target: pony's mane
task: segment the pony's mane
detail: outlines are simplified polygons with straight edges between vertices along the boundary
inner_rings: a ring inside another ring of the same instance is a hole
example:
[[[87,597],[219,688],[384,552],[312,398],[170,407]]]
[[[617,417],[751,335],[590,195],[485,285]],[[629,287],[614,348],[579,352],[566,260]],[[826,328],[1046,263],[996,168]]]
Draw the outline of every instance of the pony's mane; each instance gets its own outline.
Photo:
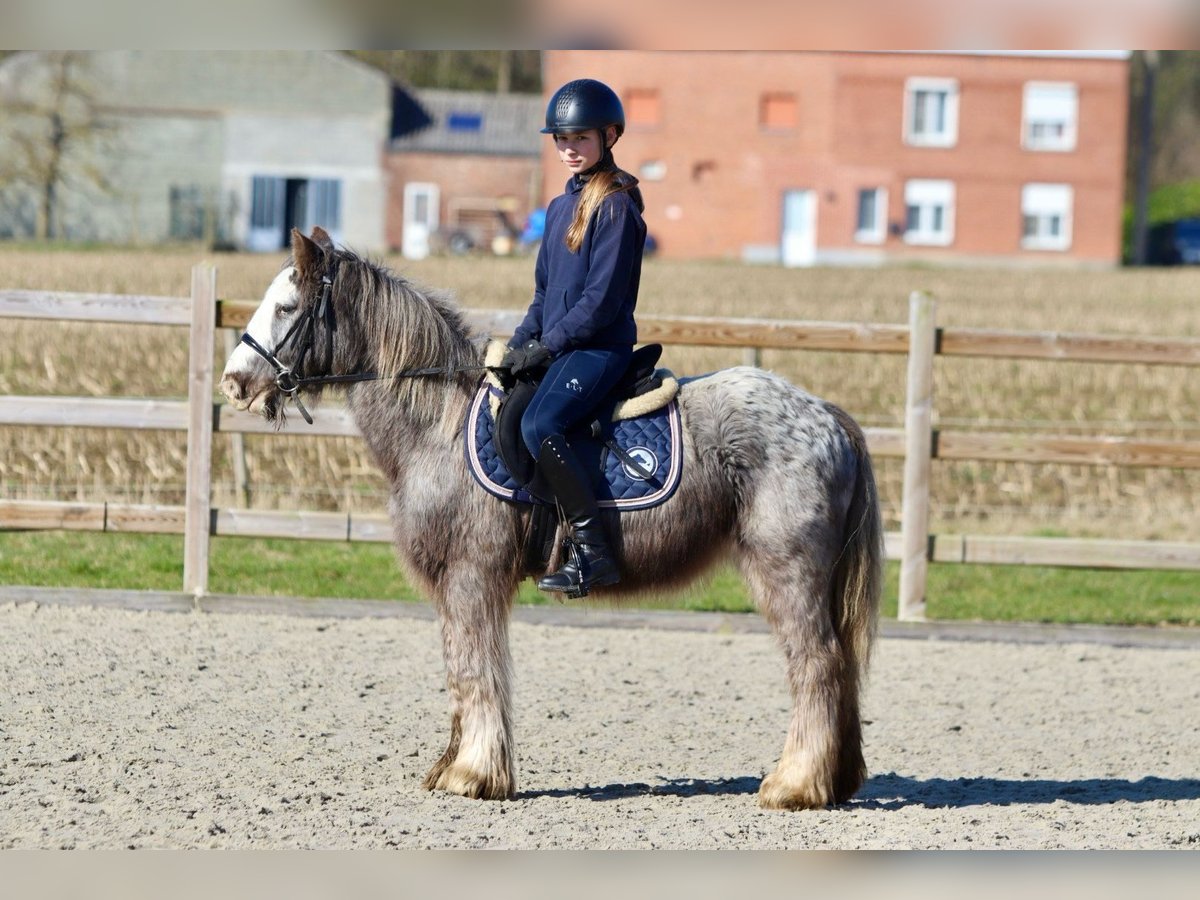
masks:
[[[460,424],[459,406],[465,407],[478,372],[463,375],[386,379],[403,371],[428,367],[479,365],[483,350],[473,342],[471,332],[450,292],[419,287],[382,264],[340,247],[336,252],[339,267],[334,289],[344,313],[339,319],[339,333],[335,341],[350,358],[344,360],[345,371],[375,371],[381,378],[380,385],[389,385],[385,393],[401,404],[421,427],[441,428],[449,433]]]
[[[339,249],[337,253],[339,292],[354,309],[362,330],[362,341],[368,364],[383,377],[408,369],[430,366],[464,365],[477,361],[478,351],[472,343],[470,330],[450,292],[417,286],[377,261],[362,257],[349,250]]]

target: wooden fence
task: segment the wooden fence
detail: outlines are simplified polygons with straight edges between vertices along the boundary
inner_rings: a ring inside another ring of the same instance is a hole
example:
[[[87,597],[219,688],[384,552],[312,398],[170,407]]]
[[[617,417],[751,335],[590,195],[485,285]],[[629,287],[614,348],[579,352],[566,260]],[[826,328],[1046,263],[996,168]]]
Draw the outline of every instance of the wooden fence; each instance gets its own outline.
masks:
[[[921,294],[912,295],[907,326],[747,319],[639,316],[640,339],[667,344],[743,347],[752,361],[761,348],[908,354],[905,427],[865,429],[873,456],[904,458],[901,532],[886,534],[887,556],[901,561],[899,618],[924,619],[928,561],[1117,568],[1200,569],[1200,545],[1160,542],[929,534],[930,477],[933,459],[953,459],[1183,468],[1200,468],[1200,442],[935,430],[933,362],[935,355],[1110,363],[1163,364],[1200,367],[1200,340],[946,328],[936,326],[935,303]],[[190,330],[188,400],[0,396],[0,425],[186,430],[189,456],[185,506],[0,500],[0,529],[68,529],[119,532],[184,533],[184,590],[199,595],[207,591],[210,534],[352,541],[389,541],[390,529],[385,515],[216,509],[211,506],[211,458],[214,431],[234,434],[271,432],[263,419],[214,402],[214,354],[217,328],[243,329],[257,303],[218,299],[216,268],[205,265],[194,267],[190,298],[104,295],[0,290],[0,317],[187,326]],[[467,310],[468,317],[478,329],[498,336],[510,334],[523,313],[512,311]],[[307,435],[357,435],[357,430],[345,411],[325,406]]]

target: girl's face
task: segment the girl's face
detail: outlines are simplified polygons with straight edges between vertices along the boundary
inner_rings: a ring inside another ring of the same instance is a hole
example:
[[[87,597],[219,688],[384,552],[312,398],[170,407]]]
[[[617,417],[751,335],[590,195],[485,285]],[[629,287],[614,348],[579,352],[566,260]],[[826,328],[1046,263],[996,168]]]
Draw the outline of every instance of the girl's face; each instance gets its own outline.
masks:
[[[581,132],[555,135],[554,140],[560,158],[570,171],[574,174],[586,171],[599,162],[605,149],[601,141],[601,133],[595,130]]]

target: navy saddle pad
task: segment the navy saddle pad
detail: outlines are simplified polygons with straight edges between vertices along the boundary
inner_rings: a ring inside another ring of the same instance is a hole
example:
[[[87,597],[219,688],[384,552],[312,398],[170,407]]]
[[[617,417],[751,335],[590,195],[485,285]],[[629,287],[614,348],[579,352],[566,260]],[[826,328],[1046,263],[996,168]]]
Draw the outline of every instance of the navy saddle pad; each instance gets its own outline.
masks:
[[[571,434],[571,446],[587,469],[595,474],[594,485],[599,507],[623,510],[645,509],[665,502],[677,489],[682,469],[682,427],[677,398],[661,409],[635,418],[623,419],[609,424],[610,436],[650,477],[626,465],[600,441]],[[484,380],[469,409],[465,430],[465,452],[467,464],[474,478],[485,491],[501,499],[517,502],[543,504],[542,500],[525,489],[506,468],[497,449],[491,399],[503,396],[503,391]]]

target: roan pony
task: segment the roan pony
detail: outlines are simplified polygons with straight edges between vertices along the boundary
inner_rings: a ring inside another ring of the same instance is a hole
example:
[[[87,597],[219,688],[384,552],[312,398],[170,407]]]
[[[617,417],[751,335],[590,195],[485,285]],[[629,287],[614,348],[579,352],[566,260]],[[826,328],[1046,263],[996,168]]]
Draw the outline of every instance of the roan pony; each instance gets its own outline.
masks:
[[[292,256],[272,282],[223,373],[220,389],[235,407],[258,412],[281,426],[287,399],[314,398],[330,383],[345,386],[350,411],[388,481],[396,551],[411,576],[437,606],[452,714],[448,747],[426,776],[422,786],[475,798],[506,799],[516,792],[508,626],[514,593],[523,576],[524,542],[530,509],[493,498],[473,484],[462,453],[465,415],[482,370],[483,342],[471,334],[454,303],[336,245],[317,227],[310,238],[293,230]],[[863,433],[847,413],[766,371],[740,366],[683,381],[679,394],[686,443],[681,485],[665,505],[620,515],[606,510],[622,575],[619,586],[599,591],[601,598],[682,586],[724,558],[733,558],[783,649],[794,705],[781,759],[760,785],[759,801],[766,808],[809,809],[849,800],[865,779],[858,695],[875,630],[881,582],[882,530],[873,473]],[[423,367],[444,370],[419,377],[395,377]]]

